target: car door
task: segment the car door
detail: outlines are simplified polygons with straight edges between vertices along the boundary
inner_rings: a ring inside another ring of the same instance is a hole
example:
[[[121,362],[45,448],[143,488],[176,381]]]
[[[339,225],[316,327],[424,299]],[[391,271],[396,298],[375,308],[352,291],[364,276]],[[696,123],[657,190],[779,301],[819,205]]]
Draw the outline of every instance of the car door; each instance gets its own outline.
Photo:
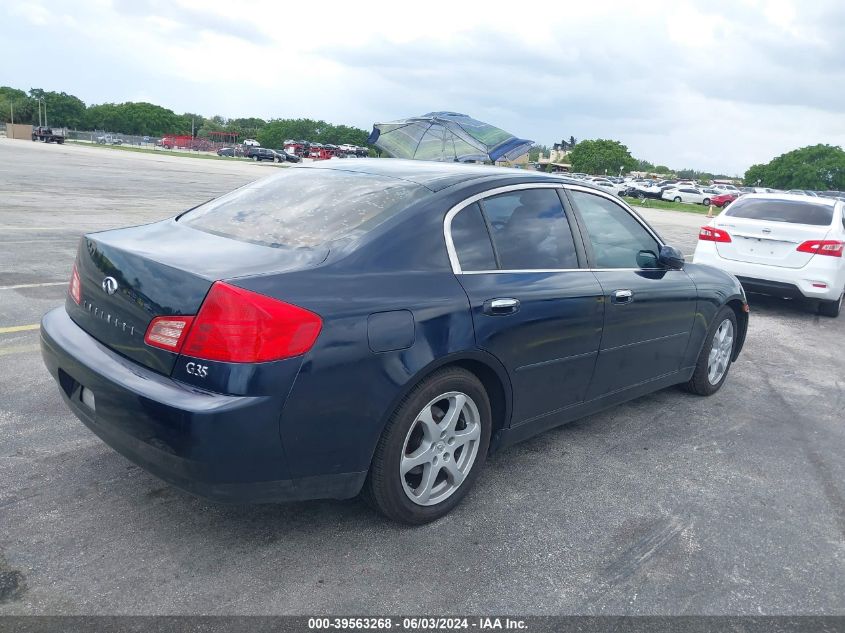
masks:
[[[587,256],[593,271],[602,288],[605,301],[604,326],[595,372],[587,397],[591,399],[656,379],[679,371],[689,339],[697,304],[697,289],[684,270],[668,270],[659,266],[657,259],[661,243],[653,232],[632,212],[610,197],[588,189],[571,186],[567,190],[584,237]]]
[[[513,390],[513,425],[524,423],[584,401],[600,345],[604,308],[603,291],[595,276],[587,269],[583,245],[573,238],[573,225],[559,195],[560,185],[513,185],[473,198],[447,213],[446,234],[453,268],[470,301],[477,345],[499,359],[509,374]]]

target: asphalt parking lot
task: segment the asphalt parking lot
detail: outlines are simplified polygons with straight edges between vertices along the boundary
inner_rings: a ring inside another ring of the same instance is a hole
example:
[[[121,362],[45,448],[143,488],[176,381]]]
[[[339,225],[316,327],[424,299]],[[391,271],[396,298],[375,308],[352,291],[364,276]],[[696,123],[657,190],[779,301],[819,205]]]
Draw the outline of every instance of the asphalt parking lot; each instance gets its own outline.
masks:
[[[431,525],[407,529],[380,518],[357,500],[270,506],[214,506],[167,486],[113,452],[72,416],[39,358],[37,322],[45,311],[63,302],[77,241],[84,232],[161,219],[268,173],[272,166],[132,153],[77,146],[52,146],[0,138],[0,566],[0,614],[354,614],[845,614],[845,378],[845,320],[817,317],[809,305],[751,296],[752,322],[745,350],[720,393],[705,399],[669,389],[544,434],[491,457],[477,487],[451,515]],[[645,211],[663,236],[690,256],[703,216],[665,211]]]

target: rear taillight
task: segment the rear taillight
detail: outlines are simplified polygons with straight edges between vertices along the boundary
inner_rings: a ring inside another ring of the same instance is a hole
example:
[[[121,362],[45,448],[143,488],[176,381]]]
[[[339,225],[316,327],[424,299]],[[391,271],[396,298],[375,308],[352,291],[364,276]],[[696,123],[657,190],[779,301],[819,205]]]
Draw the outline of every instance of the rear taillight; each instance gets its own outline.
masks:
[[[800,252],[836,257],[842,257],[843,253],[843,242],[835,240],[811,240],[804,242],[798,246],[797,251]]]
[[[72,270],[72,274],[69,286],[69,294],[76,304],[81,304],[81,285],[79,276],[76,265],[75,263]]]
[[[192,316],[170,316],[168,317],[157,317],[152,320],[149,325],[144,339],[147,344],[155,347],[179,353],[185,341],[192,322],[195,318]]]
[[[730,236],[726,231],[710,226],[704,226],[700,228],[699,237],[699,241],[708,241],[728,243],[732,241]]]
[[[321,330],[322,320],[317,314],[293,305],[221,282],[214,282],[190,328],[181,350],[182,354],[197,358],[216,361],[252,363],[272,361],[304,354],[313,346]]]

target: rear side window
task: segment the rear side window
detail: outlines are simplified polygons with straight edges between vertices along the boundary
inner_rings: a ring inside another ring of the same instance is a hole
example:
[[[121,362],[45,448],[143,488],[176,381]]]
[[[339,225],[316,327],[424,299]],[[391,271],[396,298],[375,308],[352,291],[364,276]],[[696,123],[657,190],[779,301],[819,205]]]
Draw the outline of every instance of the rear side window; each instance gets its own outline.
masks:
[[[536,188],[502,194],[484,199],[481,203],[483,212],[491,229],[493,241],[501,269],[510,270],[553,269],[574,269],[579,267],[571,230],[559,197],[554,188]]]
[[[732,203],[725,214],[725,216],[769,221],[821,226],[827,226],[831,224],[833,219],[833,206],[824,204],[805,201],[750,198],[740,198]]]
[[[427,188],[407,181],[369,174],[328,169],[293,168],[286,168],[279,174],[248,185],[200,206],[181,217],[179,221],[197,229],[231,238],[275,247],[312,248],[337,239],[360,236],[394,215],[431,194]]]
[[[462,271],[480,271],[495,270],[497,266],[490,238],[478,204],[474,203],[461,210],[452,220],[451,227],[451,235]]]

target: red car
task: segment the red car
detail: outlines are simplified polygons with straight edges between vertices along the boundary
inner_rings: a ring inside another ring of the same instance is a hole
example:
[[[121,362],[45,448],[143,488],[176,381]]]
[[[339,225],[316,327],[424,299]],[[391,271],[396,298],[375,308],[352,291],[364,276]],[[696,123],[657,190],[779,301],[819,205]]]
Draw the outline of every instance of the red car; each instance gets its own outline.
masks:
[[[726,206],[738,198],[738,195],[731,193],[726,193],[722,194],[715,195],[710,198],[711,203],[716,206],[722,208]]]

